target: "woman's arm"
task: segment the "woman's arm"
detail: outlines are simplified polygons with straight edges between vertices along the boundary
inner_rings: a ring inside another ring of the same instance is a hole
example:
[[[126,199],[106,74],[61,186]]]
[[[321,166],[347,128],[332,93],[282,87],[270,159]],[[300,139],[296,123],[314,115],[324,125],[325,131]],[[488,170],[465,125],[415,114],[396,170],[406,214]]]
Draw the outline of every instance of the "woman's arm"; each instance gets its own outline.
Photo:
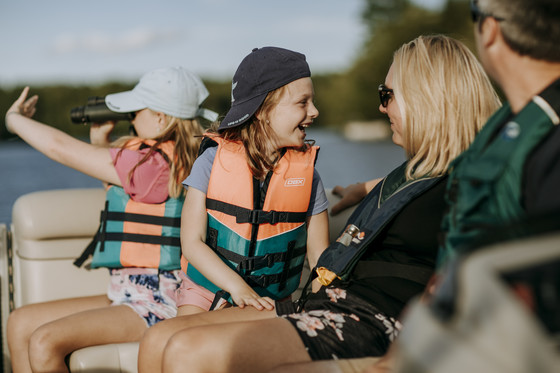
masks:
[[[336,186],[332,189],[332,193],[339,196],[343,198],[336,204],[332,207],[331,211],[331,215],[336,215],[345,209],[358,203],[383,179],[381,178],[377,178],[364,182],[360,183],[352,184],[346,187]]]
[[[15,101],[6,114],[5,121],[7,129],[11,132],[16,134],[34,148],[53,160],[105,182],[117,185],[122,185],[113,164],[108,148],[94,145],[81,141],[55,128],[31,119],[31,117],[35,112],[35,106],[39,96],[34,96],[26,100],[30,88],[26,86],[19,98]]]
[[[218,287],[230,293],[233,300],[239,307],[252,306],[259,310],[267,309],[271,311],[274,307],[274,301],[267,297],[261,297],[234,271],[223,262],[205,242],[207,229],[206,194],[190,186],[188,190],[182,212],[181,225],[181,243],[183,255],[197,270]]]

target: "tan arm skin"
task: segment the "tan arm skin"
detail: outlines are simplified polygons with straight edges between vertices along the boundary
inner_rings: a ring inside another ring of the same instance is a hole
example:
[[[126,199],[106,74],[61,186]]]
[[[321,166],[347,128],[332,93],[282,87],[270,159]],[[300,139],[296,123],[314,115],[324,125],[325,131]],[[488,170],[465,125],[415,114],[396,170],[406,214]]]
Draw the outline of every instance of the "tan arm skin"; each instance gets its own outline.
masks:
[[[38,100],[38,95],[26,99],[30,88],[26,87],[18,98],[7,111],[5,121],[8,131],[17,135],[34,148],[53,160],[107,183],[121,186],[121,182],[115,169],[106,143],[98,138],[107,138],[115,123],[104,124],[92,128],[93,138],[97,137],[97,141],[104,144],[90,144],[75,138],[55,128],[32,119],[31,118],[36,111],[35,106]]]
[[[274,309],[274,301],[268,297],[261,297],[233,270],[224,263],[205,242],[207,229],[206,194],[194,188],[189,188],[186,197],[182,212],[181,227],[181,244],[183,254],[188,261],[209,280],[218,287],[230,293],[233,301],[241,308],[252,306],[259,310],[265,309],[270,310]]]
[[[336,204],[332,207],[331,211],[331,215],[336,215],[342,211],[347,208],[355,205],[359,203],[383,178],[377,178],[364,182],[360,183],[352,184],[346,187],[336,186],[332,189],[333,194],[340,196],[342,199]]]

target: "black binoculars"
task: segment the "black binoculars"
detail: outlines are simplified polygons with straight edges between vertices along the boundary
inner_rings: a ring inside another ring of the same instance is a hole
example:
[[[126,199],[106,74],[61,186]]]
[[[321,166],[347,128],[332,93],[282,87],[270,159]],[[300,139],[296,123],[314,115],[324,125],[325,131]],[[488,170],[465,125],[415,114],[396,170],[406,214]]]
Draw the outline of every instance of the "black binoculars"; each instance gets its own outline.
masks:
[[[85,106],[82,106],[71,109],[70,114],[71,121],[76,124],[101,123],[108,121],[131,120],[135,118],[135,112],[118,113],[110,110],[105,102],[105,97],[93,96],[95,97],[89,97]]]

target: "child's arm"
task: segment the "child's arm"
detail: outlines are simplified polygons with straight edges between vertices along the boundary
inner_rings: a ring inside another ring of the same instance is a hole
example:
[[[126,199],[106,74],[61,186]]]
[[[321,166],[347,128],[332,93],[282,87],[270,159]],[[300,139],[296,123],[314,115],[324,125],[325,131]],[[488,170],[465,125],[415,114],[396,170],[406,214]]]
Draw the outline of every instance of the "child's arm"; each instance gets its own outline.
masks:
[[[324,211],[308,218],[308,222],[307,252],[309,264],[311,268],[315,267],[319,257],[329,244],[329,231],[327,210]]]
[[[112,159],[107,148],[90,144],[75,138],[53,127],[31,119],[31,117],[35,112],[35,106],[38,99],[36,95],[28,99],[26,98],[30,87],[26,87],[18,98],[12,105],[6,114],[6,126],[9,132],[16,134],[28,144],[55,161],[105,182],[121,186],[121,182],[113,165]]]
[[[307,253],[309,265],[311,270],[316,266],[318,259],[329,243],[329,237],[328,214],[326,210],[318,214],[314,215],[308,218],[308,222]],[[315,279],[312,284],[312,291],[316,292],[321,286],[317,279]]]
[[[205,242],[207,229],[206,194],[192,187],[188,189],[182,212],[181,227],[181,244],[183,254],[188,261],[209,280],[218,287],[230,293],[233,300],[239,307],[252,306],[259,310],[267,309],[271,311],[274,307],[274,301],[267,297],[261,297],[233,270],[224,263]]]

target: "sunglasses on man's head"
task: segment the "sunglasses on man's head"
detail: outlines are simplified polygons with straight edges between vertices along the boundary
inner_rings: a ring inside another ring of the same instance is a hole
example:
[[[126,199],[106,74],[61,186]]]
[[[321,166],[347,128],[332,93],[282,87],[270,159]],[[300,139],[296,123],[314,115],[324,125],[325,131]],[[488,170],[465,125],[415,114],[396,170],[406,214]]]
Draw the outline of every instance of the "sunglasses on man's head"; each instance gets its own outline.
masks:
[[[386,108],[388,105],[389,101],[394,95],[393,89],[388,88],[383,84],[379,84],[378,89],[380,100],[382,107]]]
[[[502,21],[505,19],[503,18],[494,16],[494,15],[488,13],[482,12],[478,6],[478,0],[471,0],[470,3],[471,18],[473,23],[477,23],[487,17],[491,17],[497,20],[498,21]]]

